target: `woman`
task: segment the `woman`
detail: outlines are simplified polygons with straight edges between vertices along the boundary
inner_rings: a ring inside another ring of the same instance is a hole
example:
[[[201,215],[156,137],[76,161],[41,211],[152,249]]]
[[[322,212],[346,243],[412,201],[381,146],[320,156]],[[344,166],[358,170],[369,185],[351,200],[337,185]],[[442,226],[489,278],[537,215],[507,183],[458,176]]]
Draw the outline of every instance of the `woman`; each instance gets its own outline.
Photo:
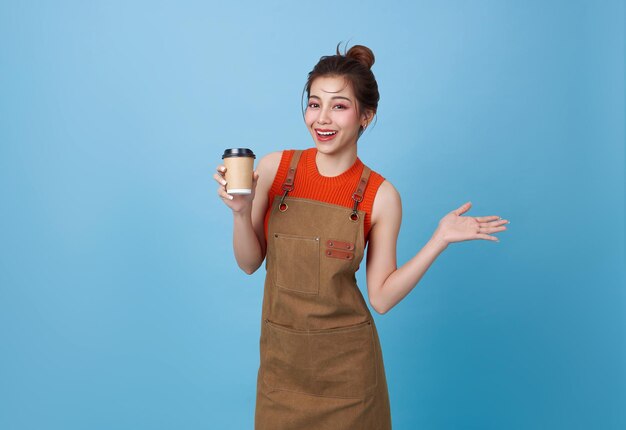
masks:
[[[384,315],[412,290],[436,258],[450,243],[476,239],[497,240],[491,233],[505,230],[507,221],[496,216],[474,217],[462,216],[472,205],[468,202],[443,217],[428,243],[409,261],[398,269],[396,263],[396,246],[401,220],[401,199],[393,185],[363,164],[357,156],[357,141],[376,114],[379,96],[377,83],[371,69],[375,59],[372,50],[356,44],[346,53],[323,57],[309,74],[305,89],[308,99],[304,120],[316,146],[303,151],[288,150],[271,153],[260,159],[254,175],[252,194],[231,196],[225,192],[224,166],[220,164],[214,177],[219,184],[218,194],[232,211],[234,218],[234,252],[238,265],[248,274],[255,272],[267,257],[267,272],[264,293],[255,420],[255,429],[359,429],[391,429],[390,408],[382,354],[374,320],[356,283],[355,275],[368,243],[366,274],[368,299],[373,309]]]

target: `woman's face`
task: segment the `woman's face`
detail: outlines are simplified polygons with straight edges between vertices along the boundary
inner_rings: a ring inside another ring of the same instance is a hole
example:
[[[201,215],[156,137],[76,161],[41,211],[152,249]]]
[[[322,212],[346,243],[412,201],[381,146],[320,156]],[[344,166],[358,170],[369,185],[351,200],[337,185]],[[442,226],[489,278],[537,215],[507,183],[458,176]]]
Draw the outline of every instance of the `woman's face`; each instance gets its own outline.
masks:
[[[305,114],[305,122],[318,150],[324,153],[336,153],[356,143],[360,126],[366,121],[366,114],[359,116],[357,112],[357,102],[352,87],[347,80],[340,76],[326,76],[317,78],[311,83],[310,93]]]

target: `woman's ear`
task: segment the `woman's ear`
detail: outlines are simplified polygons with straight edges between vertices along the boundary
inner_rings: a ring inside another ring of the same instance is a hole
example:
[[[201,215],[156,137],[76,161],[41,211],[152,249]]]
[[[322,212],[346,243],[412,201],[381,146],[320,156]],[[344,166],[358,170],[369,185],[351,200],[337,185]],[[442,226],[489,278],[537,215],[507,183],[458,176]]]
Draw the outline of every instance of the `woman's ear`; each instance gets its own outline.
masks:
[[[375,112],[371,110],[366,110],[361,116],[361,125],[364,129],[365,128],[371,123],[374,116]]]

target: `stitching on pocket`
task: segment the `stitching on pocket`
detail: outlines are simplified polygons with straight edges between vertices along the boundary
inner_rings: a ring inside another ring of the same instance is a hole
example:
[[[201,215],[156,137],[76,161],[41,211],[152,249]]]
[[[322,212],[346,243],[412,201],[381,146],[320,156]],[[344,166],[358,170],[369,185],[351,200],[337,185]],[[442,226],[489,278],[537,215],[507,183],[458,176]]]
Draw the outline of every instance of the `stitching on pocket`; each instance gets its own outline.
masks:
[[[273,389],[323,397],[346,398],[363,398],[378,385],[378,360],[373,329],[369,320],[355,325],[310,331],[293,329],[266,320],[268,340],[268,349],[265,353],[266,370],[264,374],[264,381],[267,386]]]
[[[319,237],[313,236],[302,236],[274,233],[274,240],[276,255],[276,265],[274,277],[274,282],[277,287],[299,293],[316,295],[319,294],[320,260],[320,254]]]

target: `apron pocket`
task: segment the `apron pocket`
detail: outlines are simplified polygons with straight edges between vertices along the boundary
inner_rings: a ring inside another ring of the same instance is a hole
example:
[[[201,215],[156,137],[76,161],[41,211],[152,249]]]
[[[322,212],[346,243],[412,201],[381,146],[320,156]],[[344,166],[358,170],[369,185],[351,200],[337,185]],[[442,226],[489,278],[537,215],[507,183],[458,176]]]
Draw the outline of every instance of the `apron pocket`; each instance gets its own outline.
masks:
[[[278,287],[302,293],[313,294],[319,294],[320,260],[320,254],[319,237],[309,237],[290,235],[277,233],[273,235],[276,254],[275,281],[275,285]]]
[[[270,388],[326,397],[353,398],[364,398],[377,384],[377,361],[373,330],[370,320],[351,326],[331,329],[306,331],[292,329],[266,321],[268,341],[263,357],[265,362],[264,381]]]

